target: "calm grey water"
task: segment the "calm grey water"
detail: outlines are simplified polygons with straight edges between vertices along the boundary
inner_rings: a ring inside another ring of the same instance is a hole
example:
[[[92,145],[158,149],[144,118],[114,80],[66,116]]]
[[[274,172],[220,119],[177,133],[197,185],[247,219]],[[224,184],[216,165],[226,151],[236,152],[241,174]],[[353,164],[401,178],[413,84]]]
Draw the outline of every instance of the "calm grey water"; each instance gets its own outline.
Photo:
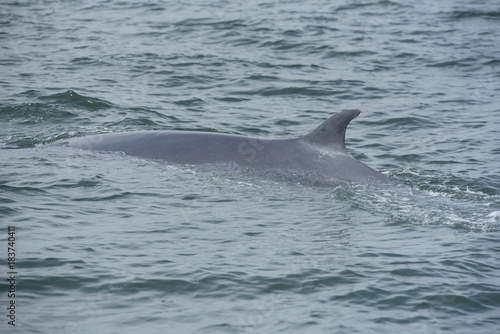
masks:
[[[38,333],[488,333],[500,332],[500,7],[497,1],[264,1],[41,1],[2,1],[0,5],[0,211],[1,238],[1,332]],[[126,156],[46,146],[57,140],[89,134],[142,130],[196,130],[245,135],[260,138],[288,138],[302,136],[337,111],[356,108],[363,111],[347,130],[347,149],[359,160],[420,192],[412,195],[356,186],[316,187],[289,176],[267,177],[259,173],[206,166],[175,166]],[[16,226],[16,327],[7,324],[7,225]]]

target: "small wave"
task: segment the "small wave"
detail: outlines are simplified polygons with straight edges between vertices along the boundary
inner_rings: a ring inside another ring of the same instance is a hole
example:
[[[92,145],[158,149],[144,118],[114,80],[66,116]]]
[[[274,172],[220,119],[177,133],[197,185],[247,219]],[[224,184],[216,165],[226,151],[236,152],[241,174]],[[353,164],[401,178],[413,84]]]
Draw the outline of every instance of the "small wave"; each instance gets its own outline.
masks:
[[[335,95],[339,93],[329,89],[322,89],[306,87],[285,87],[281,88],[273,87],[269,87],[261,89],[248,91],[235,91],[231,94],[238,95],[249,95],[272,96],[281,96],[294,95],[317,96],[326,96]]]
[[[478,18],[495,18],[500,17],[500,12],[496,11],[486,11],[460,10],[456,10],[452,12],[449,14],[450,20],[456,21],[455,20],[465,19]]]
[[[70,111],[57,108],[49,104],[33,102],[14,105],[9,105],[0,107],[0,118],[5,121],[18,120],[24,125],[37,123],[44,120],[46,121],[56,119],[67,118],[75,115]]]
[[[98,110],[104,109],[108,109],[112,107],[111,103],[107,101],[92,97],[81,95],[71,90],[68,90],[62,93],[58,93],[39,97],[40,100],[51,101],[51,102],[64,105],[93,111]]]

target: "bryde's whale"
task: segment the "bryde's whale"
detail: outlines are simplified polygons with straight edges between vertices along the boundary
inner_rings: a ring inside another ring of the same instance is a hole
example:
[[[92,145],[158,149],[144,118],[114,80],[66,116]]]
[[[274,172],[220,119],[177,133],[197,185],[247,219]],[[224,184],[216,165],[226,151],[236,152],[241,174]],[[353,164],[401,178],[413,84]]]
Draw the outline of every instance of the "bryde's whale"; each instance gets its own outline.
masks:
[[[233,164],[238,166],[259,169],[284,171],[323,178],[328,181],[367,184],[397,184],[395,181],[353,158],[347,151],[345,145],[345,133],[349,122],[360,114],[359,110],[353,109],[340,112],[326,120],[311,132],[300,138],[271,140],[251,138],[243,136],[214,133],[186,131],[147,131],[96,135],[70,139],[64,142],[70,147],[90,150],[123,152],[128,155],[152,159],[159,159],[178,164]]]

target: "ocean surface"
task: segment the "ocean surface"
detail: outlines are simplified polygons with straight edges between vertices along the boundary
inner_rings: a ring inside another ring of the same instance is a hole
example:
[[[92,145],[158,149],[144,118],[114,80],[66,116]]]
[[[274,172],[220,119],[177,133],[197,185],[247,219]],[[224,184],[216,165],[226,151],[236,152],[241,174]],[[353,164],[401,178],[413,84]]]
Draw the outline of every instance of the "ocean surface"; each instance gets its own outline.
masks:
[[[241,0],[229,1],[117,1],[2,0],[0,10],[0,332],[6,333],[500,333],[500,3],[496,0],[454,1],[298,1]],[[145,130],[189,130],[243,135],[258,138],[292,138],[304,135],[332,115],[344,109],[360,109],[363,113],[348,126],[346,144],[353,157],[413,189],[413,194],[347,184],[339,187],[317,186],[290,175],[271,176],[230,167],[174,165],[112,153],[93,152],[48,145],[59,140],[93,134]],[[15,226],[15,298],[8,297],[9,280],[7,226]],[[15,300],[15,326],[9,324],[9,304]]]

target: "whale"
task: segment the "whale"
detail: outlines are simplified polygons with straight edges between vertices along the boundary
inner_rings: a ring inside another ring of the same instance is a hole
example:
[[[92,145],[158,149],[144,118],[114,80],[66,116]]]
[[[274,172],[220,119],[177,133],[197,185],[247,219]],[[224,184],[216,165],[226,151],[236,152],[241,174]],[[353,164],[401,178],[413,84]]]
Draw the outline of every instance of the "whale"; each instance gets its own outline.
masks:
[[[361,113],[358,109],[342,110],[324,121],[312,131],[301,137],[288,139],[264,139],[228,134],[194,131],[142,131],[93,135],[64,140],[63,144],[72,148],[108,152],[121,152],[126,155],[149,159],[163,160],[169,163],[190,165],[207,164],[219,165],[223,164],[267,171],[280,171],[323,180],[332,184],[349,183],[373,185],[394,185],[398,183],[387,176],[375,170],[352,157],[348,152],[345,145],[346,128],[352,120]]]

